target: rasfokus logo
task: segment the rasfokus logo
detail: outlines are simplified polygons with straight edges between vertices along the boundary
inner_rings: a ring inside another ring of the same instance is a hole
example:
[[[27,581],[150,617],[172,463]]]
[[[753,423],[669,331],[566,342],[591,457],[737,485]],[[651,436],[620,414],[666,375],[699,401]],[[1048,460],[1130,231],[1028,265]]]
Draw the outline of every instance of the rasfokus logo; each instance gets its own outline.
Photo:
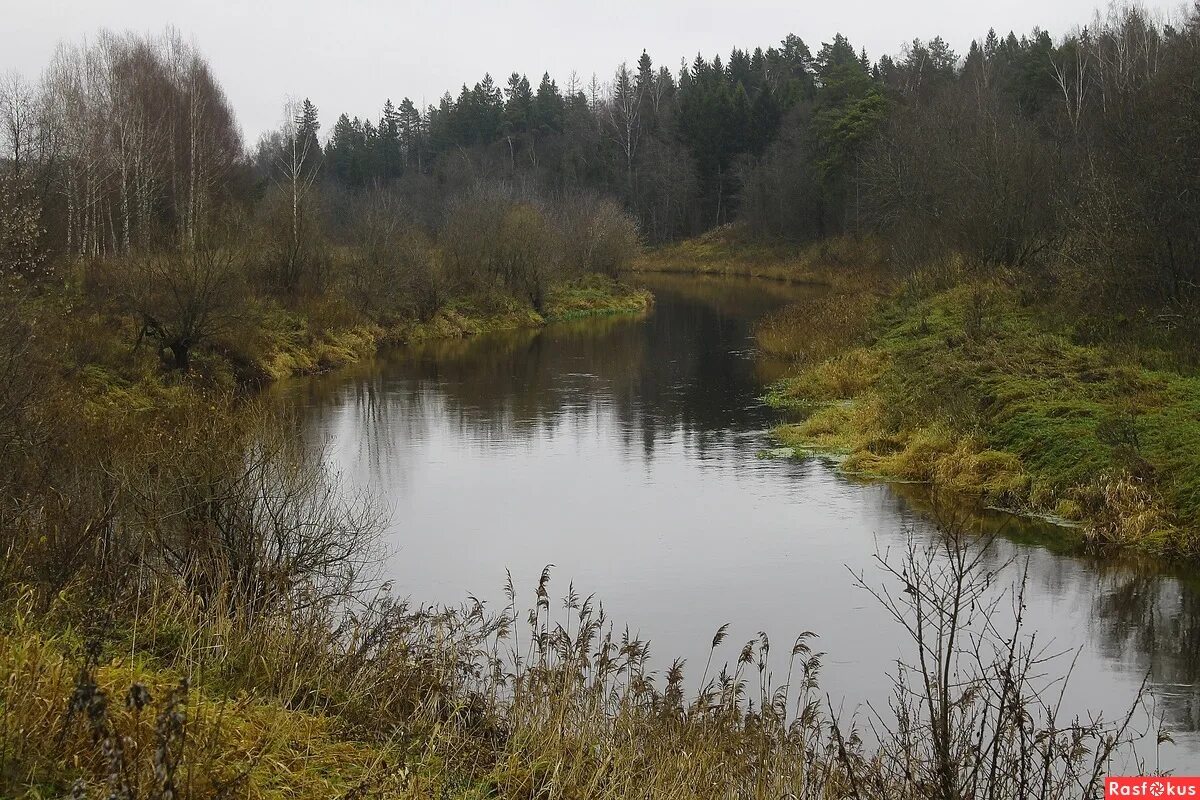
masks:
[[[1173,776],[1166,777],[1124,776],[1122,777],[1110,777],[1105,780],[1105,800],[1117,798],[1200,798],[1200,776],[1192,777]]]

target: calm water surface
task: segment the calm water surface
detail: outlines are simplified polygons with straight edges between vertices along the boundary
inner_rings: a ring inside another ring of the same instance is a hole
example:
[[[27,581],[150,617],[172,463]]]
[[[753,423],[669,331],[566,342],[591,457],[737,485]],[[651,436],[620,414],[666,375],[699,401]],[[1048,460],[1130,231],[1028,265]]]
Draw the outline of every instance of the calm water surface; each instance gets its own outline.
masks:
[[[870,583],[884,582],[871,560],[878,550],[904,548],[908,531],[932,535],[918,490],[850,479],[819,460],[762,459],[776,414],[757,399],[780,369],[755,355],[751,324],[806,289],[748,280],[657,277],[647,281],[658,297],[654,311],[642,319],[614,317],[397,350],[358,368],[284,386],[285,396],[300,408],[306,436],[350,487],[370,490],[387,502],[389,558],[382,568],[401,593],[420,603],[460,604],[470,593],[500,609],[507,568],[529,607],[541,567],[553,563],[552,594],[595,593],[612,619],[649,641],[659,667],[681,655],[698,675],[716,627],[729,621],[731,632],[721,655],[732,661],[743,643],[765,630],[780,653],[800,631],[814,630],[827,656],[821,684],[849,713],[886,698],[895,661],[912,649],[850,573],[864,571]],[[980,523],[1005,529],[993,558],[1029,563],[1028,624],[1055,650],[1082,650],[1065,700],[1072,713],[1088,708],[1122,714],[1146,675],[1176,743],[1146,755],[1184,773],[1200,771],[1200,579],[1149,564],[1101,562],[1069,552],[1046,526],[997,514]]]

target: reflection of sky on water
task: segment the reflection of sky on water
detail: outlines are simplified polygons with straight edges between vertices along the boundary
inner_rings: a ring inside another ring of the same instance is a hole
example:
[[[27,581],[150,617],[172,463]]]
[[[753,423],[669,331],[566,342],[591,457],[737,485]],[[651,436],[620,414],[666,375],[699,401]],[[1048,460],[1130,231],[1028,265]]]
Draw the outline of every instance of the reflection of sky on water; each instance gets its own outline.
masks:
[[[759,458],[773,414],[759,402],[765,365],[754,361],[749,323],[797,290],[730,280],[656,279],[657,307],[647,319],[606,318],[470,340],[438,342],[390,355],[354,371],[291,385],[287,396],[303,406],[306,436],[327,446],[328,459],[352,487],[369,488],[386,499],[392,516],[386,571],[402,592],[422,602],[458,603],[471,593],[499,605],[506,567],[529,602],[542,565],[555,563],[552,586],[597,594],[611,618],[649,639],[661,666],[680,654],[699,671],[717,625],[732,622],[723,656],[732,659],[743,642],[765,629],[781,653],[801,630],[814,629],[827,656],[822,685],[850,709],[887,697],[889,672],[907,645],[876,603],[853,583],[850,570],[871,575],[876,548],[903,548],[907,529],[929,533],[919,490],[849,480],[819,462]],[[1083,648],[1066,700],[1072,713],[1092,708],[1121,714],[1147,670],[1179,744],[1164,750],[1164,764],[1200,767],[1200,693],[1200,596],[1194,576],[1173,577],[1148,564],[1103,562],[1046,548],[1037,525],[994,514],[985,523],[1009,528],[992,557],[1029,562],[1029,626],[1056,651]]]

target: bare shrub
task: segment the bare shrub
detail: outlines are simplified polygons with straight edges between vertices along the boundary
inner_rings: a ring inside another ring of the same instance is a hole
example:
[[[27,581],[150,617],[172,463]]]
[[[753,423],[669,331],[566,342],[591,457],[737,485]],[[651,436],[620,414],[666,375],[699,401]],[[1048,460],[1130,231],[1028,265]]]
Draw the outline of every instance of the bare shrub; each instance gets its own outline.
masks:
[[[345,276],[348,294],[358,308],[374,315],[393,315],[408,311],[426,320],[446,301],[446,285],[430,237],[412,222],[410,212],[392,192],[376,191],[362,196],[353,205],[352,237],[355,245],[346,265]]]
[[[553,230],[540,206],[534,202],[514,199],[497,190],[478,188],[454,202],[440,239],[448,268],[457,286],[473,291],[499,288],[528,301],[539,311],[543,308],[549,283],[557,272],[560,261]]]
[[[362,569],[369,561],[379,528],[378,509],[366,497],[345,498],[336,477],[329,474],[319,459],[290,432],[290,427],[263,409],[250,408],[231,415],[216,413],[205,419],[185,413],[166,442],[167,450],[156,454],[134,454],[120,474],[123,491],[128,494],[128,511],[121,519],[128,559],[143,559],[150,568],[175,577],[205,598],[227,590],[238,602],[266,609],[283,602],[310,604],[340,599],[357,588]]]
[[[1016,565],[997,559],[992,547],[995,535],[977,537],[952,518],[938,535],[923,543],[910,535],[908,547],[895,559],[885,552],[876,558],[891,585],[873,587],[859,574],[857,582],[874,596],[907,634],[915,652],[897,665],[890,714],[875,709],[870,724],[880,745],[870,758],[839,747],[839,758],[850,780],[850,796],[857,798],[929,797],[941,800],[1029,798],[1098,797],[1115,754],[1134,756],[1131,746],[1151,729],[1151,721],[1140,731],[1132,724],[1140,709],[1145,683],[1124,717],[1109,722],[1100,717],[1061,719],[1062,702],[1073,664],[1025,631],[1026,566],[1013,586],[998,585],[995,577]],[[1056,673],[1048,668],[1057,658],[1064,665]]]
[[[578,273],[596,273],[614,277],[630,263],[641,248],[637,221],[611,199],[590,195],[580,195],[563,199],[557,206],[557,224],[563,253],[562,258],[565,268]]]
[[[128,263],[114,265],[119,302],[139,318],[139,343],[144,338],[151,339],[167,356],[167,360],[175,369],[186,370],[194,348],[230,330],[245,313],[245,256],[236,241],[237,229],[230,229],[222,236],[191,250],[150,252],[133,257]]]
[[[258,241],[256,250],[258,255],[253,264],[258,281],[265,290],[286,296],[319,292],[325,288],[330,277],[330,257],[316,206],[316,198],[306,197],[294,204],[287,187],[273,187],[267,193],[257,210]]]

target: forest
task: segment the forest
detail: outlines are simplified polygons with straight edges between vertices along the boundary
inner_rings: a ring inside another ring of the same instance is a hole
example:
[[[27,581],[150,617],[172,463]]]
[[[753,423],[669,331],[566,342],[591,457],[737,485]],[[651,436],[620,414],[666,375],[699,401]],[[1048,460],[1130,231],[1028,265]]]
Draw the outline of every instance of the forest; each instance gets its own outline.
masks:
[[[11,240],[31,213],[38,218],[38,246],[52,254],[94,258],[197,245],[234,215],[272,239],[273,289],[292,292],[302,280],[320,284],[320,247],[363,240],[363,208],[372,208],[426,235],[440,230],[464,195],[483,186],[560,210],[579,198],[613,198],[634,218],[646,244],[676,241],[735,221],[755,236],[805,241],[841,235],[883,235],[895,262],[912,265],[951,250],[986,265],[1022,268],[1034,279],[1084,282],[1115,302],[1145,304],[1182,318],[1196,286],[1195,95],[1197,11],[1163,23],[1136,7],[1114,8],[1056,41],[1042,29],[1021,36],[991,32],[960,55],[939,37],[913,40],[899,55],[872,59],[839,34],[814,51],[793,33],[774,46],[657,67],[647,53],[604,80],[530,78],[514,73],[500,84],[490,75],[427,108],[385,100],[378,120],[340,115],[330,124],[309,101],[289,101],[280,126],[247,150],[227,101],[202,56],[172,33],[157,39],[107,33],[87,47],[64,46],[38,82],[10,75],[4,93],[6,194],[26,216],[8,222]]]
[[[487,610],[411,607],[363,583],[379,543],[380,510],[354,497],[288,435],[288,422],[258,391],[270,381],[333,370],[393,345],[603,314],[644,314],[655,301],[628,279],[634,270],[712,270],[822,283],[831,290],[818,305],[784,310],[758,328],[758,346],[793,367],[767,399],[797,416],[778,435],[798,448],[837,450],[851,469],[948,488],[982,502],[1078,523],[1090,544],[1137,548],[1164,558],[1196,559],[1200,545],[1200,3],[1167,20],[1137,6],[1113,6],[1070,31],[988,32],[958,53],[940,36],[912,40],[895,55],[869,54],[838,33],[813,47],[791,32],[776,44],[664,64],[644,51],[606,76],[485,76],[423,109],[404,96],[403,75],[375,119],[319,108],[302,96],[281,101],[279,127],[248,143],[209,62],[183,35],[103,31],[85,44],[62,43],[41,75],[6,74],[0,88],[0,593],[0,797],[736,797],[975,798],[1097,796],[1108,757],[1132,741],[1131,719],[1067,723],[1033,690],[1042,662],[1017,630],[955,650],[953,637],[980,614],[993,577],[959,528],[892,571],[907,587],[888,612],[932,620],[914,645],[929,658],[902,688],[876,741],[825,706],[809,634],[794,642],[786,684],[768,682],[766,633],[720,674],[706,668],[694,698],[678,663],[654,675],[644,643],[614,632],[602,609],[569,590],[560,615],[543,573],[532,609]]]

